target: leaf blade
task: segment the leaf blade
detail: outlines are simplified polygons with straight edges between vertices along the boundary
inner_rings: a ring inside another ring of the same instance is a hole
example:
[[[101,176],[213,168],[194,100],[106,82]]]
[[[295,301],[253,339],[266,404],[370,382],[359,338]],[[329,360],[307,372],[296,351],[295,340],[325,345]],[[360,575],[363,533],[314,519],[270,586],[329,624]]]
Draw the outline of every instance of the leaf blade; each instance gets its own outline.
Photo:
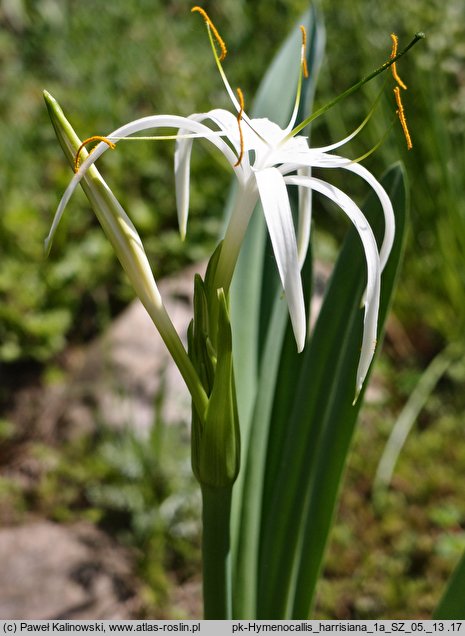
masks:
[[[353,230],[348,235],[334,271],[310,344],[306,350],[295,408],[288,425],[288,436],[277,477],[268,474],[262,531],[262,551],[260,557],[260,605],[259,618],[307,618],[320,568],[337,496],[340,480],[361,400],[355,408],[351,406],[355,382],[355,371],[361,338],[362,318],[359,303],[364,287],[364,264],[361,251],[356,244],[356,236]],[[397,242],[392,258],[383,275],[382,301],[379,326],[384,322],[391,296],[402,250],[405,222],[405,194],[401,169],[397,167],[389,172],[385,180],[395,201],[398,220]],[[289,562],[289,555],[294,549],[296,553],[293,566]],[[364,209],[368,212],[375,199],[370,202]],[[283,592],[283,586],[288,592],[288,599]]]
[[[235,490],[233,509],[233,544],[232,554],[236,595],[233,614],[238,618],[254,618],[256,612],[257,566],[257,546],[261,509],[261,489],[266,458],[263,454],[267,446],[269,414],[272,404],[280,355],[280,344],[284,336],[287,320],[287,309],[284,299],[276,299],[277,279],[275,268],[269,266],[266,229],[261,213],[257,209],[253,216],[242,248],[231,291],[231,308],[234,338],[234,361],[239,399],[243,455],[243,464]],[[302,17],[274,60],[257,94],[253,110],[254,116],[265,116],[285,126],[291,115],[296,86],[300,45],[299,25],[305,23],[309,36],[308,66],[313,72],[302,101],[306,109],[310,108],[318,66],[321,62],[323,31],[322,24],[315,10],[311,7]],[[293,63],[297,69],[295,78],[288,72]],[[288,104],[281,99],[284,94],[292,96]],[[250,429],[253,421],[253,435]]]

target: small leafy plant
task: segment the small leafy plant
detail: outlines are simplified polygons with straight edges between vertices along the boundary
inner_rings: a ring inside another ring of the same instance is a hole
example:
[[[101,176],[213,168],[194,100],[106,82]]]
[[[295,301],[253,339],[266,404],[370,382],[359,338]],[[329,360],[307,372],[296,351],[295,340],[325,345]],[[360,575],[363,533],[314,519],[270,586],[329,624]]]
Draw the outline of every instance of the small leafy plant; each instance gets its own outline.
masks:
[[[258,91],[252,115],[248,115],[242,90],[233,91],[225,74],[226,45],[204,9],[193,7],[205,20],[214,58],[235,112],[219,109],[189,116],[153,115],[132,121],[107,134],[80,141],[55,99],[45,92],[46,104],[60,144],[75,173],[59,205],[45,246],[48,252],[65,209],[76,187],[80,184],[131,283],[166,344],[192,396],[192,468],[201,488],[203,517],[203,581],[205,618],[307,619],[310,614],[345,463],[374,355],[378,348],[402,256],[406,224],[407,197],[402,166],[394,165],[379,182],[359,161],[334,153],[363,129],[370,117],[341,141],[313,149],[309,141],[311,122],[382,72],[392,69],[397,114],[409,148],[411,143],[399,87],[404,87],[395,64],[423,35],[419,34],[399,53],[395,35],[391,55],[379,68],[309,116],[325,33],[316,10],[308,11],[274,60]],[[186,350],[169,317],[136,228],[96,168],[97,159],[129,138],[154,141],[172,138],[176,144],[174,160],[178,217],[181,236],[186,235],[189,209],[189,168],[194,139],[208,140],[235,174],[223,237],[210,259],[204,280],[197,275],[194,282],[194,311]],[[311,224],[313,195],[324,196],[353,223],[338,257],[315,327],[308,328],[312,281]],[[359,176],[371,191],[363,207],[325,177],[336,170]],[[90,142],[99,142],[89,155],[84,147]]]

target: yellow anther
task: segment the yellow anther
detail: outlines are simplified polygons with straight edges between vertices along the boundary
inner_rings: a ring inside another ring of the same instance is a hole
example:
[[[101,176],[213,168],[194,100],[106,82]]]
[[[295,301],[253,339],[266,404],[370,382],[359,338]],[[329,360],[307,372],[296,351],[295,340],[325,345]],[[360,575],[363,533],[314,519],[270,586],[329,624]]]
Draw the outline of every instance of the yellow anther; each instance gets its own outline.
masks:
[[[244,109],[244,99],[242,91],[240,88],[237,88],[237,93],[239,101],[240,109],[237,118],[239,131],[240,145],[240,153],[237,161],[234,165],[234,167],[238,167],[243,159],[244,151],[244,142],[242,128],[241,124],[242,116]]]
[[[399,87],[397,86],[393,89],[394,91],[395,97],[397,105],[397,114],[399,118],[406,141],[409,151],[413,146],[408,128],[404,110],[401,98],[400,91]]]
[[[227,54],[227,49],[224,41],[208,15],[204,9],[198,6],[194,6],[191,10],[191,12],[197,12],[201,14],[205,21],[207,25],[210,29],[220,48],[221,52],[219,59],[220,62],[224,60]]]
[[[407,87],[398,74],[395,61],[391,66],[392,75],[399,86],[405,90],[407,89]],[[392,46],[391,59],[397,55],[398,43],[398,39],[395,34],[391,33],[391,37],[393,44]]]
[[[305,78],[308,78],[308,70],[306,56],[306,52],[307,36],[305,27],[302,25],[300,25],[300,28],[302,36],[302,47],[301,60],[302,72]]]
[[[116,145],[106,137],[101,136],[93,136],[83,141],[76,152],[74,164],[74,172],[78,172],[79,166],[80,156],[81,152],[86,145],[95,141],[100,141],[106,143],[113,151],[116,147]]]

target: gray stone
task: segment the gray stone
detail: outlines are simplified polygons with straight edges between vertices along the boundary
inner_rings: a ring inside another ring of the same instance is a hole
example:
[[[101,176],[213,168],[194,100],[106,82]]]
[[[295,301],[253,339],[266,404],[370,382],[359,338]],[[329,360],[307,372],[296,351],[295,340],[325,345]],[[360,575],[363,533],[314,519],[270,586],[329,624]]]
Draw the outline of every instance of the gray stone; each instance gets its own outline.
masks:
[[[143,434],[152,426],[155,416],[155,404],[158,399],[160,406],[158,415],[164,423],[190,422],[190,397],[179,371],[168,353],[164,343],[142,304],[136,299],[112,324],[104,335],[96,340],[85,352],[80,363],[65,385],[49,390],[40,419],[39,429],[43,432],[59,430],[63,436],[70,437],[94,430],[98,423],[114,427],[130,427]],[[186,269],[179,274],[161,281],[159,288],[171,319],[182,341],[186,346],[187,329],[192,316],[193,279],[196,272],[203,274],[205,266],[201,264]]]
[[[82,523],[65,526],[46,521],[37,521],[23,526],[0,529],[0,619],[48,620],[55,619],[133,619],[136,608],[136,587],[131,571],[131,560],[129,554],[100,531],[88,524]]]

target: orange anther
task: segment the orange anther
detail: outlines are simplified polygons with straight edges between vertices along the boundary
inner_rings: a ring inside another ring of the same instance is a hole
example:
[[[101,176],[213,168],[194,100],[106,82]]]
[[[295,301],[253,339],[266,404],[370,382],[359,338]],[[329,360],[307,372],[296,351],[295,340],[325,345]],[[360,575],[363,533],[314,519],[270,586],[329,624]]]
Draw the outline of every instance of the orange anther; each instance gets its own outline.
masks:
[[[89,143],[96,141],[100,141],[106,143],[113,151],[116,147],[116,145],[106,137],[101,136],[93,136],[83,141],[76,152],[74,164],[74,172],[77,172],[79,168],[80,154],[84,147]]]
[[[227,54],[227,49],[224,41],[208,15],[204,9],[198,6],[194,6],[191,10],[191,12],[197,12],[201,14],[205,21],[207,25],[211,30],[219,46],[221,51],[221,55],[219,57],[219,61],[223,61]]]
[[[395,61],[391,66],[392,74],[395,80],[399,86],[405,90],[407,89],[407,87],[398,74]],[[391,55],[391,59],[397,55],[398,43],[398,39],[395,34],[391,33],[391,38],[393,43]]]
[[[300,25],[300,28],[302,36],[302,46],[301,61],[302,71],[305,78],[308,78],[308,70],[306,56],[306,52],[307,36],[305,27],[302,25]]]
[[[407,148],[410,150],[413,146],[408,128],[404,110],[403,105],[401,99],[400,90],[398,86],[393,89],[394,91],[395,97],[398,109],[397,110],[397,114],[399,118],[402,128],[407,144]]]
[[[244,142],[242,128],[241,124],[242,116],[244,109],[244,99],[242,91],[240,88],[237,88],[237,93],[239,101],[240,109],[237,118],[239,131],[240,143],[240,153],[237,161],[234,165],[234,167],[238,167],[243,159],[244,151]]]

